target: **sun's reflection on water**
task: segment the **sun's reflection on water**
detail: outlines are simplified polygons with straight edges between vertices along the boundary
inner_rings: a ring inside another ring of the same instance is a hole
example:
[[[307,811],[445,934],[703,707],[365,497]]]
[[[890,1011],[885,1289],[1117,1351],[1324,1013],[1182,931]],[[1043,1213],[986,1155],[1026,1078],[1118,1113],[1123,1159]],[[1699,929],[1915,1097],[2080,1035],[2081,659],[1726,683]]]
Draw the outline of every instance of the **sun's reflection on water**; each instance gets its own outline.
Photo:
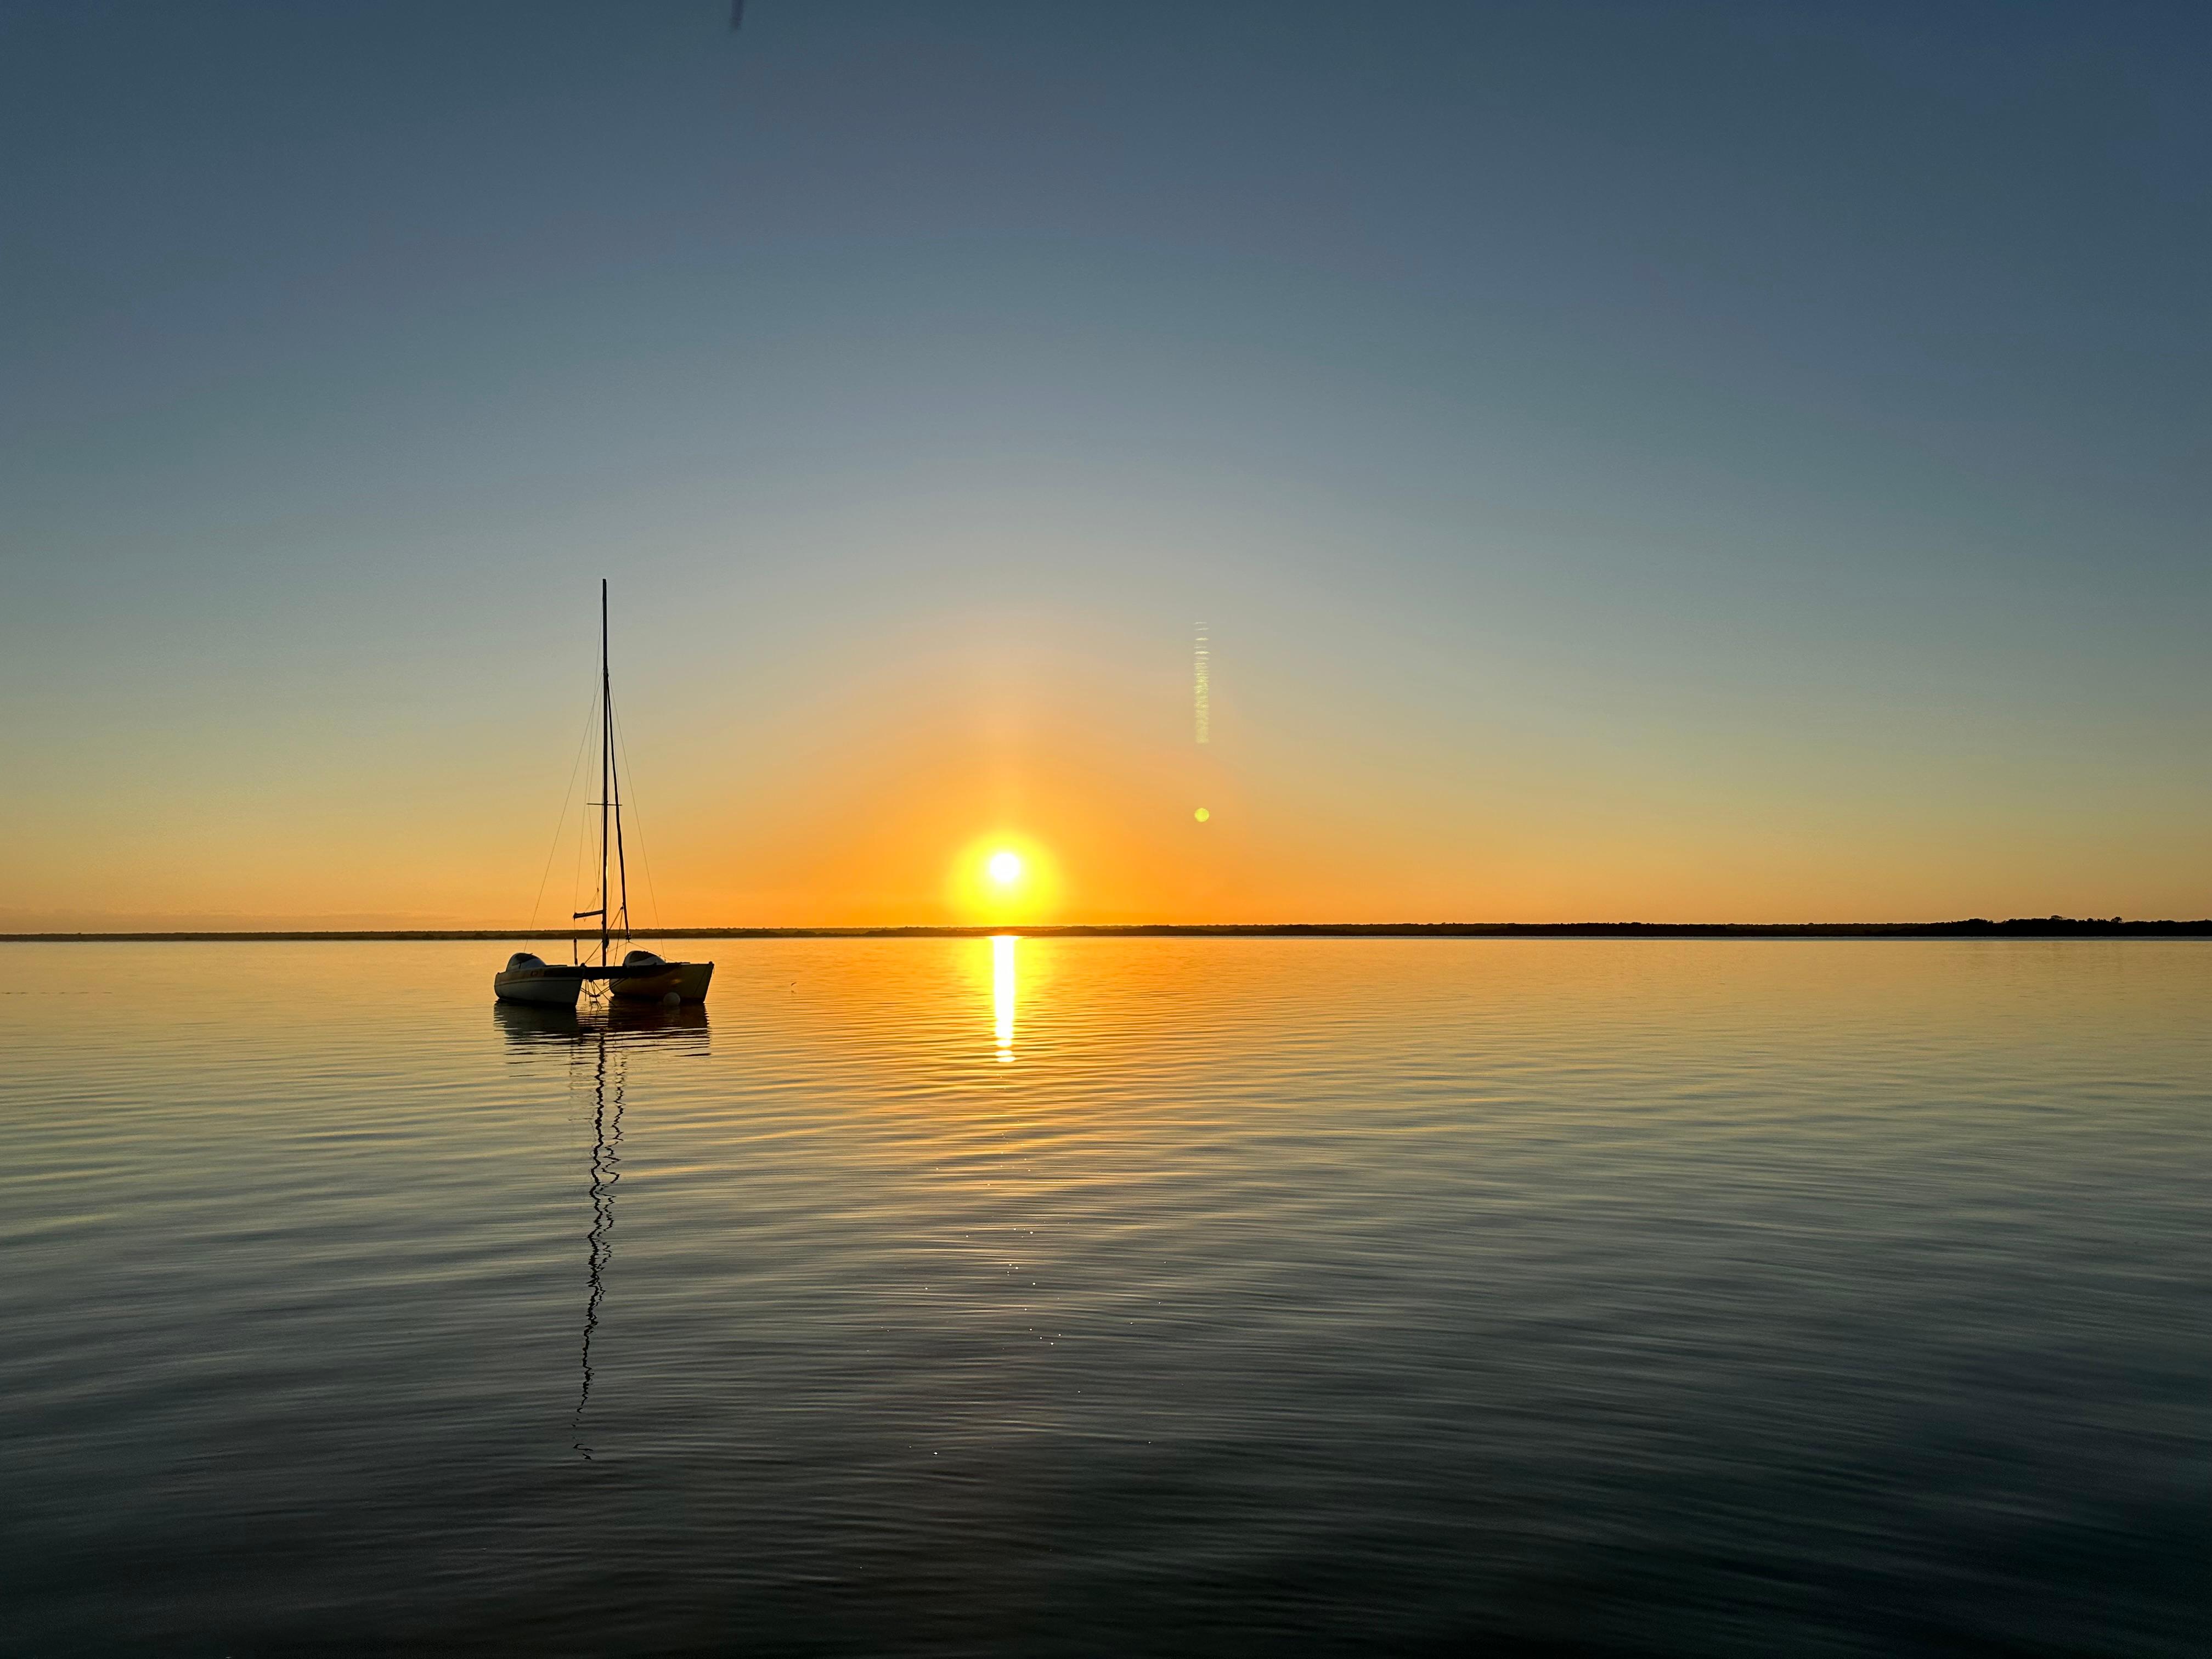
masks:
[[[1020,939],[1016,935],[993,936],[993,988],[995,1036],[1000,1062],[1011,1063],[1014,1058],[1012,1048],[1018,997],[1018,976],[1016,952]]]

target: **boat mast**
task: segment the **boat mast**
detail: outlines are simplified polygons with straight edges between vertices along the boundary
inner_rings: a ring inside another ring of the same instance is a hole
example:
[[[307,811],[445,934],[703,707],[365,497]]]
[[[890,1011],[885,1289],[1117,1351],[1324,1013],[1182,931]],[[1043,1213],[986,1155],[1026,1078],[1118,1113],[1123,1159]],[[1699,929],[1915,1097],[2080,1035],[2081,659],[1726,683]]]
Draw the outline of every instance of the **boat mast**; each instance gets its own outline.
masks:
[[[605,609],[605,582],[603,579],[603,696],[606,704],[606,741],[609,775],[611,779],[617,902],[612,909],[619,913],[623,924],[620,931],[627,942],[631,937],[630,921],[628,912],[626,866],[619,772],[618,732],[611,712],[611,677],[608,672]],[[603,917],[603,924],[611,928],[612,914]]]
[[[612,722],[611,705],[611,679],[608,663],[608,582],[602,578],[602,784],[601,795],[602,831],[601,887],[599,916],[601,922],[601,966],[609,961],[610,920],[608,914],[609,886],[609,835],[612,766]]]

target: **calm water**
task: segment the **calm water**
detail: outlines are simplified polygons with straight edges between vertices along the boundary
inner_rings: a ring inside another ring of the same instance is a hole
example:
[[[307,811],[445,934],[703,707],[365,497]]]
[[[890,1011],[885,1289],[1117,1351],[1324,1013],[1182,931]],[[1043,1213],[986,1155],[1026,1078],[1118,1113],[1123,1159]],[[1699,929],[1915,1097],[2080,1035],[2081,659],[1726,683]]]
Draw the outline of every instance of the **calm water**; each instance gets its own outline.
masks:
[[[708,1013],[610,1025],[495,1011],[493,945],[0,946],[8,1165],[0,1298],[0,1649],[21,1653],[338,1651],[1279,1652],[1474,1648],[1492,1653],[2201,1655],[2206,1649],[2212,1374],[2212,947],[2185,942],[726,941]]]

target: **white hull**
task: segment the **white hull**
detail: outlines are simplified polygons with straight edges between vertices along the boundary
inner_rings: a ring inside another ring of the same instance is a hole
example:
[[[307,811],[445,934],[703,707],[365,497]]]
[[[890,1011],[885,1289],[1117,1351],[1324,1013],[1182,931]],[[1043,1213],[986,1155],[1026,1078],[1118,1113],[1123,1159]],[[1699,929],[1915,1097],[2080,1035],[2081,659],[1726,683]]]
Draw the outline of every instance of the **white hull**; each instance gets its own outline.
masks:
[[[495,995],[502,1000],[538,1006],[574,1008],[578,1002],[582,983],[580,978],[568,975],[556,976],[541,969],[523,969],[497,972],[494,981]]]

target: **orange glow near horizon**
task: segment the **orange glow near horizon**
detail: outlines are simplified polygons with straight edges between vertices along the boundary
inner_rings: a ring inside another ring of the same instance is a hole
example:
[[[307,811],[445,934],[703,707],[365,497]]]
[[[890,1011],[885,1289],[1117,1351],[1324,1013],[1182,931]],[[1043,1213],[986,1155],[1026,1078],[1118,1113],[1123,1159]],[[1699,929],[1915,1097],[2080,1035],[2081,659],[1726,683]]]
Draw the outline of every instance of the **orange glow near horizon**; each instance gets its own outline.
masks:
[[[1758,792],[1729,775],[1659,787],[1644,773],[1568,769],[1557,752],[1498,742],[1494,773],[1463,777],[1444,757],[1366,742],[1354,726],[1301,704],[1248,731],[1216,683],[1211,746],[1188,742],[1179,664],[1134,688],[1097,668],[1108,652],[1067,641],[1035,663],[996,651],[994,635],[869,679],[849,702],[719,729],[705,711],[752,708],[733,698],[671,705],[653,746],[641,743],[625,781],[631,914],[640,927],[957,926],[994,931],[1057,924],[1419,921],[1862,921],[2041,915],[2201,915],[2204,905],[2179,832],[2139,858],[2119,831],[2066,850],[1999,834],[1980,795],[1923,791],[1906,842],[1807,787]],[[541,732],[508,750],[459,726],[429,739],[419,775],[400,788],[356,749],[301,751],[275,798],[298,809],[246,816],[144,797],[136,781],[67,837],[57,820],[15,845],[0,929],[545,927],[595,904],[597,813],[580,784],[562,813],[574,733]],[[991,873],[1000,854],[1019,860],[1011,881]]]

